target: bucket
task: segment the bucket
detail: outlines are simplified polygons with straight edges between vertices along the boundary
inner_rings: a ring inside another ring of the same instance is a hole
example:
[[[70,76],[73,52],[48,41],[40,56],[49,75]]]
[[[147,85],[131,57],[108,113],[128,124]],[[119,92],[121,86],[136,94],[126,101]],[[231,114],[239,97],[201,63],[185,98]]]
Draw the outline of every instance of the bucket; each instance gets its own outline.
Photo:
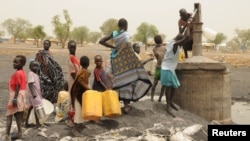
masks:
[[[48,119],[50,115],[53,111],[54,110],[54,106],[51,102],[46,99],[43,98],[42,101],[42,105],[44,109],[45,115],[45,117],[41,118],[39,118],[39,122],[42,124]],[[34,113],[35,111],[36,110],[32,109],[30,115],[29,120],[28,118],[29,123],[33,123],[36,124],[35,119]]]
[[[44,108],[40,105],[40,107],[39,105],[36,109],[35,107],[35,112],[37,115],[39,119],[45,118],[46,116]]]
[[[117,92],[113,90],[107,90],[103,92],[102,95],[103,103],[102,101],[103,107],[103,112],[104,116],[113,118],[117,116],[120,116],[121,114],[121,109],[119,100]]]
[[[84,92],[82,96],[82,115],[84,119],[89,120],[93,120],[95,121],[102,117],[102,93],[98,91],[92,90],[88,90]]]
[[[184,60],[184,54],[182,49],[180,49],[179,54],[178,61],[181,62]]]

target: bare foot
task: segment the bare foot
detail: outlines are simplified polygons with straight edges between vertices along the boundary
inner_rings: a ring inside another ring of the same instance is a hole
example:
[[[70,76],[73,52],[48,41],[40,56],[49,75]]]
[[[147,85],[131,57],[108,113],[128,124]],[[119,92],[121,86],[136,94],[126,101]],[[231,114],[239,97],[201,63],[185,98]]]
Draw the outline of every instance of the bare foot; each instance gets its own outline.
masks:
[[[31,128],[37,126],[34,124],[25,124],[25,128]]]
[[[171,106],[174,110],[179,111],[179,106],[173,102],[171,102]]]
[[[159,97],[158,102],[161,102],[161,99]]]
[[[175,118],[176,116],[171,112],[173,111],[169,108],[166,108],[167,113],[171,115],[171,116]]]
[[[37,129],[43,126],[41,124],[37,124],[36,127]]]
[[[82,137],[84,136],[80,134],[76,129],[72,129],[72,134],[76,137]]]
[[[125,106],[124,109],[125,114],[128,114],[132,109],[132,107],[130,106]]]
[[[11,140],[15,140],[23,138],[21,137],[23,136],[19,133],[15,133],[11,134]]]

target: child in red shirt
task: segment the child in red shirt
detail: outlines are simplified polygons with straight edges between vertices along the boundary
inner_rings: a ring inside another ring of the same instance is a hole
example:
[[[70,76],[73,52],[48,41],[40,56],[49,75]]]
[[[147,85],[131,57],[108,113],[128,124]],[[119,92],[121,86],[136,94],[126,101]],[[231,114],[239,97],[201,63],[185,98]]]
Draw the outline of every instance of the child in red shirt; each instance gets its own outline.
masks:
[[[18,129],[18,133],[13,135],[11,138],[13,140],[22,138],[22,119],[23,111],[25,110],[26,106],[26,94],[25,96],[26,90],[26,85],[27,81],[26,79],[26,75],[23,69],[26,63],[26,57],[22,55],[17,55],[13,61],[13,67],[16,71],[12,75],[9,82],[9,98],[7,106],[7,110],[6,114],[7,118],[6,135],[6,139],[8,140],[10,136],[10,132],[11,128],[13,115],[14,115]]]

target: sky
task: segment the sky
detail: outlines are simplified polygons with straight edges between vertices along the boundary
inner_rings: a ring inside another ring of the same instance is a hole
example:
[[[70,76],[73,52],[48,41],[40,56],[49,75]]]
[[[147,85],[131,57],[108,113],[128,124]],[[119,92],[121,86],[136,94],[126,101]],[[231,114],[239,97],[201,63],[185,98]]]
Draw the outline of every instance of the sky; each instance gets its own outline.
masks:
[[[128,30],[131,35],[135,34],[138,26],[143,22],[156,26],[160,33],[165,34],[168,39],[172,39],[178,32],[178,28],[177,24],[179,17],[179,9],[184,8],[189,12],[193,12],[195,3],[201,3],[201,10],[203,26],[211,29],[219,33],[222,33],[226,35],[228,40],[235,36],[234,31],[236,28],[241,29],[250,29],[250,11],[249,13],[250,0],[0,0],[0,23],[1,23],[10,18],[12,19],[21,18],[29,21],[33,26],[40,25],[44,26],[44,30],[48,35],[53,36],[53,27],[51,23],[52,19],[55,15],[61,15],[61,21],[63,21],[63,10],[66,9],[71,17],[73,22],[73,27],[84,26],[88,27],[90,31],[96,31],[100,32],[100,26],[108,19],[113,18],[117,19],[124,18],[128,20]],[[4,28],[0,26],[0,31]]]

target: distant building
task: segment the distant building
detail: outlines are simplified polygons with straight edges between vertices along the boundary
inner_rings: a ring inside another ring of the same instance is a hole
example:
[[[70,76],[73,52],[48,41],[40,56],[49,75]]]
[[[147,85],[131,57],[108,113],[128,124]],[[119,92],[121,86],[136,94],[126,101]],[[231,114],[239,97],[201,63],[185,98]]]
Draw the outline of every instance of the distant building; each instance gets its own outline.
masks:
[[[52,38],[54,39],[48,39],[51,41],[51,45],[60,45],[60,41],[58,39]]]
[[[1,38],[0,36],[0,43],[7,42],[10,40],[7,38]]]

